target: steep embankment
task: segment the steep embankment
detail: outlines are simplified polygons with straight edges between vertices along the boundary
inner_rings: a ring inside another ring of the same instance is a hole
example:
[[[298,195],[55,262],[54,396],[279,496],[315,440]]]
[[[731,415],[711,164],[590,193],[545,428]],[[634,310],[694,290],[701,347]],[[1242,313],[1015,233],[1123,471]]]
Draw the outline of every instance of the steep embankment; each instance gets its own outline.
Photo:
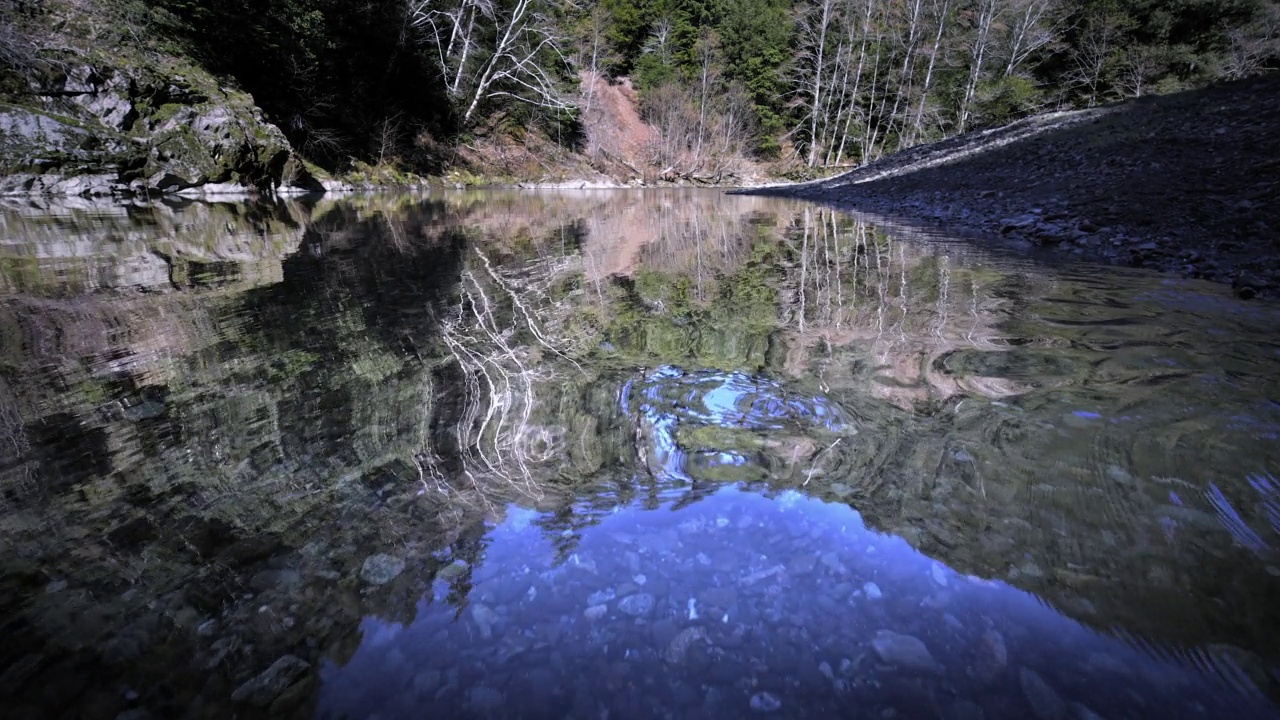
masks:
[[[1234,284],[1241,296],[1280,294],[1280,74],[1274,74],[1171,96],[1147,98],[1097,109],[1037,116],[1000,129],[977,132],[905,151],[827,181],[747,191],[831,201],[870,212],[902,216],[979,236],[999,237],[1062,256],[1155,269]]]

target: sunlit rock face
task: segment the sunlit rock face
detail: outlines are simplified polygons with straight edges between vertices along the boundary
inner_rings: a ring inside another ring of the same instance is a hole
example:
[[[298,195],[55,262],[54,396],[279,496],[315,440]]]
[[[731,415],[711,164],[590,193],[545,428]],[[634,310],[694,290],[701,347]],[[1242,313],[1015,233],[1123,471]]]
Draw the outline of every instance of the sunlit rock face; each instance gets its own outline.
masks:
[[[319,204],[13,208],[0,212],[0,463],[3,613],[9,634],[0,689],[22,716],[47,717],[48,687],[70,687],[60,707],[210,716],[373,715],[503,716],[522,697],[554,717],[634,712],[736,717],[766,709],[792,717],[832,717],[854,706],[911,717],[936,696],[991,717],[1033,717],[1037,707],[1141,718],[1193,706],[1193,717],[1266,716],[1275,648],[1277,437],[1275,309],[1241,305],[1200,285],[1034,266],[853,216],[784,201],[684,192],[394,195]]]
[[[79,37],[67,44],[56,42],[64,56],[29,88],[0,109],[0,165],[6,169],[0,180],[0,195],[32,197],[96,197],[243,194],[254,189],[272,191],[285,185],[301,190],[323,189],[298,161],[280,129],[268,122],[248,94],[227,87],[200,66],[148,53],[115,54],[100,47],[82,57],[74,47]],[[96,12],[73,7],[72,14]]]

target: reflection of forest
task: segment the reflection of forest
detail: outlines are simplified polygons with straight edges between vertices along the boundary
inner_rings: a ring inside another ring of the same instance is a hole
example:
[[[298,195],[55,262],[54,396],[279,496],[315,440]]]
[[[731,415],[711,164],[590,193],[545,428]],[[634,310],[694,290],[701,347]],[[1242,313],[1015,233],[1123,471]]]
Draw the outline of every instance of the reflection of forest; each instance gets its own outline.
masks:
[[[1230,595],[1259,632],[1275,615],[1255,603],[1272,581],[1221,532],[1212,503],[1183,487],[1197,507],[1170,507],[1169,484],[1205,450],[1225,459],[1218,477],[1239,506],[1251,505],[1246,468],[1215,437],[1182,434],[1185,450],[1156,452],[1168,399],[1190,390],[1151,385],[1151,374],[1130,366],[1122,345],[1093,339],[1088,330],[1027,328],[1021,314],[1044,294],[1089,295],[1093,289],[1067,287],[1030,267],[1009,268],[961,243],[946,243],[898,229],[888,233],[857,218],[818,209],[763,201],[725,209],[711,195],[686,204],[657,201],[595,204],[580,228],[577,256],[551,233],[517,262],[464,272],[477,298],[506,298],[510,319],[468,336],[485,344],[493,378],[524,378],[519,391],[502,384],[501,401],[486,406],[509,411],[510,425],[490,420],[489,429],[529,427],[543,458],[560,458],[542,472],[589,485],[607,476],[661,477],[674,449],[693,478],[759,478],[850,502],[880,528],[901,534],[931,554],[969,573],[1012,580],[1087,621],[1178,641],[1196,642],[1233,635],[1236,624],[1209,600],[1226,585],[1199,570],[1204,564],[1235,568]],[[620,417],[614,395],[638,377],[633,368],[661,365],[741,371],[783,379],[790,393],[832,399],[858,420],[856,436],[790,429],[752,433],[693,422],[671,432],[634,414]],[[1119,405],[1147,405],[1150,425],[1126,429],[1071,427],[1054,404],[1098,401],[1092,383],[1111,384]],[[491,443],[488,458],[520,458],[518,431],[473,434],[469,447]],[[719,453],[750,456],[749,466],[712,467],[698,461]],[[500,347],[482,338],[499,330],[525,341]],[[1178,342],[1193,346],[1209,342],[1189,326]],[[473,385],[482,392],[497,385],[476,372]],[[1242,457],[1262,457],[1267,452],[1254,444]],[[472,327],[486,326],[473,311]]]
[[[637,277],[655,297],[645,298],[649,306],[665,310],[706,309],[718,299],[730,297],[736,310],[758,310],[760,321],[781,331],[788,353],[782,368],[796,375],[808,374],[836,352],[855,353],[860,363],[876,370],[876,395],[908,410],[919,402],[944,400],[962,391],[997,397],[1017,394],[1025,388],[1004,378],[952,377],[933,371],[934,361],[957,348],[997,349],[1004,340],[996,326],[1000,302],[991,291],[1005,273],[960,261],[949,253],[972,254],[964,245],[941,246],[917,232],[902,230],[889,234],[858,217],[819,208],[761,204],[727,216],[709,202],[647,207],[648,214],[606,215],[596,221],[584,244],[589,279],[597,265],[609,276]],[[753,280],[765,282],[778,296],[764,293],[754,309],[742,291]],[[764,252],[751,267],[754,252]]]
[[[1013,580],[1088,622],[1174,643],[1261,639],[1276,616],[1263,606],[1226,619],[1222,607],[1240,608],[1272,591],[1275,579],[1247,568],[1206,505],[1177,516],[1197,529],[1161,543],[1168,471],[1148,453],[1130,456],[1123,497],[1097,496],[1079,455],[1090,436],[1061,428],[1052,390],[1098,377],[1100,363],[1079,362],[1051,373],[1015,372],[1020,352],[1048,350],[1014,311],[1061,286],[1031,269],[1008,270],[968,247],[878,228],[860,219],[782,200],[695,193],[496,193],[358,198],[319,205],[146,207],[108,214],[87,207],[60,215],[0,210],[0,465],[3,610],[16,640],[0,652],[0,666],[51,655],[43,645],[79,648],[119,671],[178,628],[189,638],[146,662],[219,661],[228,681],[312,639],[311,658],[347,642],[361,613],[409,613],[429,574],[459,558],[478,560],[474,521],[499,514],[512,499],[550,509],[549,535],[593,521],[588,506],[706,491],[675,486],[655,467],[659,441],[677,443],[695,480],[748,479],[850,503],[875,527],[899,534],[960,571]],[[726,428],[700,409],[717,383],[680,385],[652,372],[662,365],[767,380],[741,396],[796,408],[829,404],[843,421]],[[405,592],[358,595],[358,573],[365,556],[382,551],[407,558],[423,578]],[[228,628],[256,633],[254,649],[232,652],[186,630],[219,613]],[[634,403],[643,389],[678,405],[669,434]],[[746,458],[726,468],[695,464],[714,457]],[[1101,448],[1116,467],[1133,448]]]

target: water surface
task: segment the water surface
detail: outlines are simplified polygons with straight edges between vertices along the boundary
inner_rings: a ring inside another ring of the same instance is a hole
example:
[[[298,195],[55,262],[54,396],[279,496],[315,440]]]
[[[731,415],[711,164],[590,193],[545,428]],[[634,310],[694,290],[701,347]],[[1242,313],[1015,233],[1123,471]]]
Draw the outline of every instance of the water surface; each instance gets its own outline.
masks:
[[[0,652],[0,695],[16,717],[615,718],[1279,718],[1280,627],[1280,305],[1237,301],[1218,286],[1108,268],[1038,265],[1024,258],[801,202],[696,191],[514,193],[495,191],[267,204],[3,205],[0,213],[0,565],[5,643]]]

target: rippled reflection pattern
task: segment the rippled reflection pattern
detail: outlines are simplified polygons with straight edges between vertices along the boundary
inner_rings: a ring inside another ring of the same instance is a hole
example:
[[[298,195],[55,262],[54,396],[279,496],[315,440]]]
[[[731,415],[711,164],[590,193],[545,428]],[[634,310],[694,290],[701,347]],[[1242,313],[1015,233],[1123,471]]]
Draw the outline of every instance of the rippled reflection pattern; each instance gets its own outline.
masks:
[[[742,468],[755,460],[756,451],[786,430],[801,436],[815,426],[837,434],[845,427],[839,415],[825,398],[790,397],[777,382],[740,373],[687,373],[676,367],[663,366],[650,373],[638,392],[630,382],[622,389],[623,411],[629,413],[630,393],[639,392],[637,428],[639,454],[651,473],[662,479],[678,478],[693,481],[699,474],[713,479],[722,467],[735,468],[724,479],[743,480]],[[686,449],[681,446],[681,439],[696,446]]]
[[[712,192],[487,192],[367,195],[305,203],[0,202],[0,697],[6,718],[733,718],[751,716],[875,719],[1277,718],[1280,695],[1280,306],[1235,300],[1225,288],[1133,271],[1052,265],[817,205]]]

